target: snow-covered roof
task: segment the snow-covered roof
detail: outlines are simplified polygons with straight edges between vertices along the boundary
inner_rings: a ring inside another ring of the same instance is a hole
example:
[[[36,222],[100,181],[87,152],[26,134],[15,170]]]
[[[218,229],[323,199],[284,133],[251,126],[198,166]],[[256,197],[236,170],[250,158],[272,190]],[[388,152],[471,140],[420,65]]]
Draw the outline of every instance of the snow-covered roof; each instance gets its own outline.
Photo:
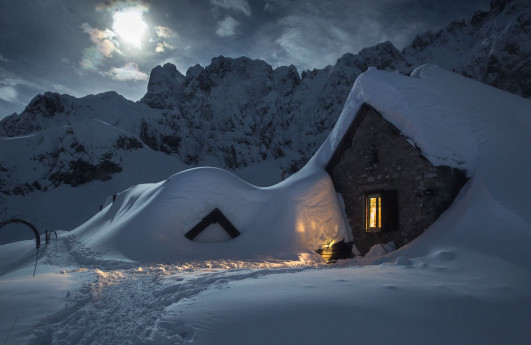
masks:
[[[424,65],[414,70],[410,77],[394,73],[370,69],[358,77],[352,89],[338,122],[325,142],[313,158],[311,166],[325,166],[354,118],[361,104],[366,103],[373,107],[415,144],[434,165],[446,165],[467,170],[470,177],[478,167],[478,154],[485,149],[484,145],[505,136],[504,141],[519,138],[525,138],[530,125],[531,104],[529,100],[502,91],[432,65]],[[515,130],[516,123],[522,123],[522,127]]]

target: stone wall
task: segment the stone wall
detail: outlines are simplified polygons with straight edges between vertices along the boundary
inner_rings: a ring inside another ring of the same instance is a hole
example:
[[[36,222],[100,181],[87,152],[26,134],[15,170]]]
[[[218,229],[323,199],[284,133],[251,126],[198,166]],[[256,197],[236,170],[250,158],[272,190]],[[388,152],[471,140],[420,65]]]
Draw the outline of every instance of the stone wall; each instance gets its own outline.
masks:
[[[444,210],[448,208],[467,179],[462,171],[443,166],[435,168],[411,142],[399,133],[397,129],[384,119],[374,109],[364,106],[357,115],[357,122],[346,135],[343,144],[338,149],[343,150],[334,156],[335,162],[327,167],[335,186],[337,192],[341,194],[344,200],[347,218],[353,233],[355,245],[363,256],[375,243],[393,241],[398,249],[418,236],[436,220]],[[396,191],[397,199],[398,224],[395,229],[373,233],[365,231],[365,194],[376,191]]]

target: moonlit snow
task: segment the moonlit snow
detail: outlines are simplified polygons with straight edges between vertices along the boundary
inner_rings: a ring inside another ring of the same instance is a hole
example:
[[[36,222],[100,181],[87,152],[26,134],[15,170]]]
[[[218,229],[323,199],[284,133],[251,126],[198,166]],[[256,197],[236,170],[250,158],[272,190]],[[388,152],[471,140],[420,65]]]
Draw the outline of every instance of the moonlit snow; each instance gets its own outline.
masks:
[[[117,198],[72,232],[59,232],[59,239],[41,248],[36,277],[32,278],[35,250],[35,241],[23,241],[0,246],[0,340],[6,339],[6,344],[28,343],[35,344],[336,344],[349,343],[390,344],[528,344],[531,334],[528,324],[531,319],[531,205],[529,201],[531,168],[531,102],[433,66],[422,66],[409,76],[371,69],[358,77],[336,126],[316,154],[301,171],[273,187],[255,187],[228,172],[212,168],[193,169],[169,177],[160,183],[137,185],[117,194]],[[335,240],[348,239],[349,229],[343,219],[340,200],[323,168],[363,101],[371,105],[416,145],[432,163],[465,168],[470,179],[448,210],[422,235],[406,246],[384,256],[362,257],[325,266],[312,251]],[[217,206],[243,234],[233,240],[218,236],[221,228],[211,228],[203,241],[194,242],[184,238],[184,233]]]

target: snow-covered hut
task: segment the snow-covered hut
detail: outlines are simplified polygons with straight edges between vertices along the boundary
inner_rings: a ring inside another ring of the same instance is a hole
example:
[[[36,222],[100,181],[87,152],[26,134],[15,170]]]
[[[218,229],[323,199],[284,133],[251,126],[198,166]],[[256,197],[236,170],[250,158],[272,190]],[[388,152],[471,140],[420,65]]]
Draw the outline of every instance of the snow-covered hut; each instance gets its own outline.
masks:
[[[452,202],[466,180],[464,171],[447,166],[434,166],[415,145],[413,141],[402,135],[399,130],[368,104],[364,103],[359,109],[326,165],[326,170],[331,177],[336,191],[342,195],[345,207],[345,214],[351,228],[356,248],[364,255],[376,244],[393,242],[396,247],[400,247],[414,239],[430,226]]]

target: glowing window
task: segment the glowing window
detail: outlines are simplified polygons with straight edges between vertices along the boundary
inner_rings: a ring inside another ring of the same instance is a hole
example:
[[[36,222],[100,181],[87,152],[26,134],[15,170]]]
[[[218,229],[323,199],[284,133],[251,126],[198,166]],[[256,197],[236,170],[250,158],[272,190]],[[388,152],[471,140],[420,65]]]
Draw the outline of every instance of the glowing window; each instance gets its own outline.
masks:
[[[377,194],[370,194],[366,196],[366,203],[365,207],[366,219],[366,231],[369,232],[382,231],[382,209],[381,205],[382,203],[382,199],[381,194]]]

